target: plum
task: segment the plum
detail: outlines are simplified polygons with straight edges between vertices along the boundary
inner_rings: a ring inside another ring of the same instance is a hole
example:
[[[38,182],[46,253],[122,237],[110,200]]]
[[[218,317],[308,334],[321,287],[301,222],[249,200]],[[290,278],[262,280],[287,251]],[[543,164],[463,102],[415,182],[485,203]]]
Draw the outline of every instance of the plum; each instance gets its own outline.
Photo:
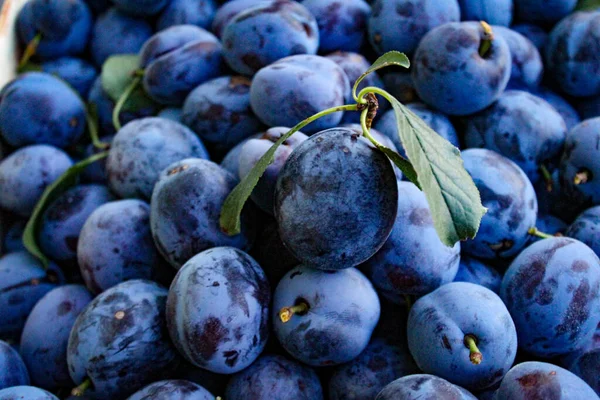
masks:
[[[7,343],[0,340],[0,390],[14,386],[27,385],[30,383],[30,377],[26,365],[18,352]]]

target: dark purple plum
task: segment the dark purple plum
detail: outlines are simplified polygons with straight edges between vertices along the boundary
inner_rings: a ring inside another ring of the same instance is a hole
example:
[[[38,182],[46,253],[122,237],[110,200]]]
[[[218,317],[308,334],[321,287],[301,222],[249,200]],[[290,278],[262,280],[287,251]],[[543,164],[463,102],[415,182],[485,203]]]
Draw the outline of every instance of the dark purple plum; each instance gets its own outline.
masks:
[[[533,243],[519,254],[511,264],[503,279],[500,294],[510,312],[517,327],[519,347],[538,357],[547,358],[572,352],[591,339],[600,319],[600,261],[594,252],[586,245],[574,239],[568,238],[550,238]]]
[[[213,19],[211,29],[214,34],[219,38],[222,38],[222,33],[225,27],[230,21],[234,17],[239,13],[262,3],[268,3],[274,0],[231,0],[226,2],[218,8]]]
[[[216,11],[215,0],[170,0],[166,7],[159,16],[156,24],[157,30],[163,30],[171,26],[188,24],[198,26],[205,29],[209,29]]]
[[[67,348],[69,335],[77,317],[93,298],[92,294],[82,285],[69,284],[53,289],[38,301],[27,318],[20,340],[20,351],[24,361],[30,373],[32,384],[48,390],[55,390],[59,388],[73,388],[73,383],[69,375],[67,363]]]
[[[153,279],[157,278],[160,268],[165,263],[155,247],[150,228],[150,206],[141,200],[132,199],[109,202],[97,208],[88,218],[82,228],[77,248],[77,258],[83,280],[90,291],[97,294],[124,281],[132,279]]]
[[[588,246],[600,257],[600,206],[595,206],[585,211],[577,217],[577,218],[568,228],[564,233],[564,235],[578,240],[584,243]]]
[[[58,398],[52,394],[42,389],[30,386],[15,386],[1,390],[0,391],[0,400],[13,400],[17,399],[36,400],[58,400]]]
[[[509,47],[505,40],[498,35],[491,42],[491,46],[483,56],[480,53],[480,48],[487,35],[482,25],[477,22],[455,22],[440,26],[427,33],[420,42],[412,62],[412,75],[417,93],[424,102],[449,115],[468,115],[488,107],[500,96],[506,87],[511,74],[511,56]]]
[[[94,184],[83,184],[72,187],[53,201],[44,212],[42,216],[38,238],[40,247],[44,254],[56,261],[70,263],[75,262],[77,257],[77,245],[80,232],[86,220],[97,207],[115,199],[106,186]]]
[[[405,104],[414,102],[419,100],[410,71],[389,71],[382,78],[386,91],[393,95],[396,99]]]
[[[152,382],[170,377],[179,361],[179,357],[169,338],[165,310],[168,292],[165,288],[153,282],[145,280],[131,280],[112,287],[95,298],[77,318],[69,336],[67,358],[70,376],[76,384],[81,384],[86,378],[91,380],[94,389],[105,397],[124,398]]]
[[[323,391],[319,379],[315,371],[308,367],[279,355],[262,355],[253,364],[244,370],[232,376],[225,391],[225,398],[229,400],[244,400],[248,399],[259,400],[284,399],[305,400],[323,400]]]
[[[462,388],[453,384],[442,378],[433,375],[423,374],[413,374],[397,379],[386,386],[377,396],[375,400],[419,400],[423,399],[448,400],[469,400],[474,399],[474,396]]]
[[[200,253],[190,259],[178,272],[170,288],[167,303],[167,323],[172,340],[179,351],[188,361],[195,365],[217,373],[231,374],[238,372],[252,364],[263,350],[269,335],[269,307],[271,298],[269,284],[264,273],[260,267],[249,255],[238,249],[230,247],[217,247]]]
[[[239,179],[239,161],[241,153],[241,150],[246,141],[250,139],[250,138],[255,139],[260,138],[265,132],[260,132],[252,135],[248,138],[244,139],[227,152],[221,161],[220,166],[232,174]]]
[[[360,266],[376,287],[382,290],[382,294],[392,301],[407,295],[413,295],[422,296],[445,284],[453,281],[458,270],[460,257],[460,244],[456,243],[453,247],[449,247],[442,243],[434,227],[431,213],[425,195],[412,182],[398,182],[398,194],[397,213],[392,231],[384,245],[370,258]]]
[[[548,32],[541,27],[537,25],[526,23],[519,23],[510,27],[512,30],[517,32],[529,39],[536,47],[541,54],[545,54],[543,52],[548,39]]]
[[[272,215],[274,212],[274,197],[277,180],[280,172],[293,150],[308,138],[303,132],[295,132],[292,136],[283,143],[276,151],[274,155],[274,162],[268,166],[253,190],[251,198],[258,207],[263,211]],[[247,140],[240,151],[238,172],[238,176],[242,179],[248,175],[262,157],[271,147],[282,136],[291,129],[287,127],[274,127],[269,129],[259,138]]]
[[[543,75],[544,69],[542,58],[537,48],[533,42],[523,35],[513,30],[503,26],[493,26],[494,33],[505,40],[511,53],[512,67],[511,75],[508,86],[515,89],[537,87],[541,81]]]
[[[534,89],[531,93],[545,100],[553,106],[562,116],[567,126],[567,131],[570,131],[573,127],[581,122],[581,118],[577,110],[566,100],[549,89],[543,87],[539,87]]]
[[[34,144],[46,144],[62,148],[68,147],[78,141],[85,129],[85,105],[74,91],[63,81],[48,73],[42,72],[31,72],[19,76],[4,87],[0,93],[0,131],[2,139],[8,144],[14,147],[21,147]]]
[[[555,365],[543,362],[523,362],[513,367],[506,375],[496,393],[495,400],[530,400],[534,399],[553,400],[598,400],[599,398],[594,391],[588,384],[571,372]]]
[[[95,66],[84,59],[72,57],[63,57],[58,59],[47,61],[41,64],[42,71],[56,76],[68,83],[83,99],[87,98],[89,92],[98,74]]]
[[[600,378],[598,372],[600,369],[600,349],[595,349],[586,352],[576,358],[574,362],[570,364],[569,370],[582,379],[600,396]]]
[[[204,146],[198,137],[184,125],[171,120],[155,117],[136,119],[122,127],[117,133],[112,142],[106,164],[109,186],[119,197],[134,197],[149,200],[162,170],[174,162],[190,157],[209,158]]]
[[[127,400],[148,400],[152,399],[169,400],[214,400],[215,398],[210,392],[201,386],[192,382],[184,380],[164,380],[150,384],[127,398]]]
[[[0,260],[0,310],[2,310],[2,317],[0,321],[0,340],[8,339],[17,342],[20,338],[23,327],[30,312],[38,300],[51,290],[57,287],[64,280],[56,265],[46,271],[39,260],[25,251],[6,254]]]
[[[301,54],[315,54],[319,45],[319,29],[315,18],[308,9],[298,2],[286,0],[277,0],[268,2],[261,2],[233,16],[223,28],[222,34],[223,52],[225,60],[232,69],[242,75],[252,76],[260,69],[284,57]]]
[[[88,183],[106,184],[108,179],[106,168],[106,159],[101,159],[87,166],[82,172],[80,176],[82,181]],[[95,154],[98,154],[105,150],[97,147],[92,143],[85,147],[84,154],[85,159]],[[108,136],[103,136],[99,138],[100,142],[110,144],[114,138],[113,134]]]
[[[479,21],[483,20],[492,25],[508,26],[511,24],[513,17],[513,0],[458,0],[461,11],[461,20],[466,21]]]
[[[254,114],[250,106],[250,87],[251,81],[247,78],[239,76],[222,76],[206,82],[196,87],[187,97],[183,105],[181,118],[182,122],[195,132],[207,146],[213,158],[220,158],[238,143],[261,130],[263,126]]]
[[[288,353],[301,362],[313,366],[334,366],[353,360],[366,348],[380,315],[380,303],[374,288],[367,278],[354,267],[338,271],[323,271],[300,265],[289,271],[278,284],[273,295],[273,327],[278,340]]]
[[[221,230],[219,223],[221,208],[225,199],[238,182],[234,176],[211,161],[198,159],[185,159],[168,167],[162,172],[153,194],[151,204],[151,230],[156,245],[162,255],[174,268],[178,269],[191,258],[200,252],[218,246],[231,246],[243,249],[249,248],[253,240],[254,233],[251,226],[246,225],[247,220],[243,217],[242,232],[231,237]]]
[[[325,109],[344,105],[346,100],[350,98],[350,86],[348,77],[341,67],[331,60],[324,57],[312,55],[293,55],[277,61],[259,70],[253,78],[250,90],[250,103],[253,110],[259,119],[268,126],[294,126],[303,120]],[[336,126],[340,123],[343,113],[337,112],[321,118],[303,128],[304,133],[310,134]]]
[[[379,54],[394,50],[410,54],[414,53],[421,39],[430,31],[436,27],[452,22],[458,22],[460,18],[460,8],[457,0],[376,0],[372,6],[372,10],[368,22],[368,30],[369,40],[375,51]]]
[[[194,25],[176,25],[160,31],[147,40],[140,51],[140,68],[144,69],[143,85],[147,93],[156,101],[162,104],[179,106],[183,104],[185,98],[195,87],[204,82],[220,75],[222,59],[220,42],[212,33]]]
[[[143,19],[134,17],[126,14],[113,7],[98,16],[94,24],[90,40],[90,54],[97,67],[101,67],[110,56],[120,54],[129,54],[136,53],[141,49],[143,45],[153,34],[153,29],[151,24]]]
[[[505,157],[493,151],[485,149],[470,149],[462,152],[465,167],[473,179],[480,193],[483,206],[489,209],[482,219],[478,234],[473,240],[467,240],[460,245],[465,254],[485,259],[510,258],[516,255],[529,241],[529,229],[535,226],[538,208],[536,195],[533,186],[525,173],[517,164]]]
[[[462,256],[460,260],[458,271],[454,279],[454,282],[469,282],[477,284],[487,288],[498,294],[499,292],[502,280],[502,275],[495,269],[474,258],[467,256]]]
[[[27,368],[21,356],[12,346],[5,342],[0,340],[0,390],[14,386],[25,385],[29,385],[30,379]]]
[[[397,211],[398,191],[394,169],[385,155],[374,148],[368,140],[349,128],[332,128],[312,136],[293,151],[279,174],[275,194],[275,215],[282,240],[297,259],[312,267],[327,270],[337,270],[355,266],[367,260],[384,244],[391,232]]]

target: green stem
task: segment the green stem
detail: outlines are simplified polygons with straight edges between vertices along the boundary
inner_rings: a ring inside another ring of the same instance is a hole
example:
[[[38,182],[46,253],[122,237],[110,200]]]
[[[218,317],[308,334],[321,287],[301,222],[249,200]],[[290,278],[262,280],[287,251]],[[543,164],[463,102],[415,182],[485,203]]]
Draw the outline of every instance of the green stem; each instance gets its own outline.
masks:
[[[359,100],[364,100],[360,103],[366,103],[366,99],[363,98],[369,93],[373,93],[378,94],[385,98],[386,100],[390,101],[390,100],[393,96],[389,93],[381,88],[369,86],[362,89],[357,96]]]
[[[480,21],[481,26],[483,27],[484,33],[479,49],[479,55],[484,58],[488,53],[492,45],[492,41],[494,40],[494,36],[492,28],[488,23],[484,21]]]
[[[556,237],[554,236],[540,231],[535,227],[533,227],[528,230],[528,233],[533,236],[540,237],[538,238],[546,239]]]
[[[470,360],[473,364],[478,365],[482,362],[483,358],[482,354],[477,346],[477,338],[471,334],[467,334],[464,338],[464,344],[470,351]]]
[[[541,174],[546,184],[546,190],[550,193],[553,189],[553,181],[552,176],[550,172],[544,164],[541,164],[539,168]]]
[[[35,54],[40,43],[42,38],[42,34],[38,32],[35,36],[27,45],[19,62],[18,69],[20,72],[24,68],[31,58]]]
[[[98,119],[97,114],[96,105],[90,102],[89,106],[84,108],[89,133],[93,146],[99,149],[104,149],[108,148],[111,144],[100,141],[98,131]]]
[[[122,128],[119,118],[120,113],[127,100],[142,81],[142,76],[136,76],[122,94],[117,102],[113,111],[112,120],[113,118],[113,124],[116,130],[118,131]]]
[[[86,377],[84,381],[79,385],[73,389],[72,388],[71,395],[76,396],[78,397],[83,395],[88,388],[92,385],[92,383],[89,377]]]
[[[287,323],[291,319],[293,315],[306,313],[309,309],[308,304],[304,302],[300,302],[300,303],[290,307],[283,307],[279,312],[279,317],[283,323]]]

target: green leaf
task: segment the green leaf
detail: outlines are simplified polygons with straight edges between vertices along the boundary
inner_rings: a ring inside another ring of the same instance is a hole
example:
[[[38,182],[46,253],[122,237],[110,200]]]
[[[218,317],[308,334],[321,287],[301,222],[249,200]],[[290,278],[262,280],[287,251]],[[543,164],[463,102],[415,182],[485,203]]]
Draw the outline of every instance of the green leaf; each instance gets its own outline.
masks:
[[[229,235],[234,235],[241,232],[241,223],[240,216],[245,203],[248,199],[257,183],[267,168],[274,160],[274,156],[278,147],[296,132],[315,120],[326,115],[336,112],[343,111],[357,111],[357,104],[335,107],[322,111],[302,121],[285,134],[280,137],[258,161],[252,169],[231,192],[226,199],[222,207],[220,217],[220,224],[222,231]]]
[[[56,180],[46,188],[34,209],[32,214],[29,219],[24,230],[22,239],[25,247],[31,254],[40,259],[46,268],[49,266],[49,260],[43,253],[37,243],[37,238],[41,222],[42,215],[49,205],[67,190],[78,182],[78,178],[82,171],[89,165],[108,156],[108,152],[105,151],[91,156],[88,158],[77,163],[72,166]]]
[[[389,51],[378,58],[371,66],[371,67],[360,76],[359,77],[354,84],[352,91],[353,98],[358,101],[357,97],[356,92],[361,81],[369,74],[379,69],[390,66],[394,65],[399,66],[406,68],[410,68],[410,62],[407,56],[403,53],[396,51]]]
[[[405,177],[413,183],[420,189],[421,189],[418,179],[417,173],[411,163],[395,151],[385,146],[380,144],[376,144],[376,147],[386,155],[402,172]]]
[[[103,65],[101,74],[102,88],[114,102],[118,101],[136,78],[143,74],[139,67],[139,56],[136,54],[123,54],[111,56],[107,59]],[[154,109],[158,110],[161,107],[149,97],[140,84],[129,96],[123,107],[124,111],[136,112],[142,109]]]
[[[580,0],[576,8],[576,10],[584,11],[588,10],[592,10],[600,8],[600,0]]]
[[[487,209],[482,205],[479,192],[471,177],[465,169],[459,150],[429,127],[426,123],[410,110],[386,92],[386,99],[391,103],[394,110],[397,122],[399,135],[409,160],[417,174],[419,183],[427,199],[431,210],[435,228],[442,242],[448,246],[453,246],[457,241],[475,237],[479,228],[481,220]]]

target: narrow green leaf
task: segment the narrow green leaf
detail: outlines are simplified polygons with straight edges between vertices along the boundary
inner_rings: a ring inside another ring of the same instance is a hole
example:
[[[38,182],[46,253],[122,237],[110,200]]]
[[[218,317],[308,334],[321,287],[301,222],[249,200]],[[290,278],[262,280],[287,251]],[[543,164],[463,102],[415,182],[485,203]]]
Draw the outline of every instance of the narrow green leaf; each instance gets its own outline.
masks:
[[[55,181],[45,189],[40,199],[36,205],[31,216],[27,223],[22,237],[24,245],[29,252],[36,257],[41,260],[45,267],[47,268],[49,264],[49,260],[43,253],[37,243],[37,237],[43,213],[51,203],[63,193],[78,182],[78,178],[81,172],[89,165],[108,156],[107,151],[93,155],[73,165]]]
[[[140,77],[139,58],[138,54],[122,54],[112,56],[107,59],[103,65],[101,74],[102,88],[114,102],[118,102],[126,90],[131,87],[132,82]],[[128,97],[127,100],[123,106],[122,110],[134,112],[143,109],[151,108],[157,110],[161,107],[149,97],[140,84]]]
[[[481,220],[487,209],[482,205],[479,192],[471,177],[465,169],[458,149],[434,131],[419,117],[389,94],[385,97],[390,101],[394,110],[397,122],[399,135],[409,160],[416,171],[420,185],[425,194],[432,213],[435,228],[442,242],[448,246],[453,246],[457,241],[475,237],[479,228]]]
[[[359,101],[356,94],[359,84],[367,75],[379,69],[393,65],[402,66],[400,67],[409,68],[410,66],[410,62],[407,56],[403,53],[396,51],[389,51],[381,56],[372,64],[370,68],[363,73],[355,82],[352,90],[352,94],[355,101]]]
[[[285,134],[280,137],[258,161],[251,171],[246,175],[227,197],[222,207],[220,217],[220,224],[222,231],[229,235],[239,234],[241,231],[241,223],[240,216],[245,203],[247,201],[256,185],[268,166],[274,161],[274,156],[278,147],[296,132],[315,120],[331,113],[343,111],[357,111],[357,104],[349,105],[334,107],[320,112],[302,121]]]
[[[597,9],[600,9],[600,0],[580,0],[576,8],[576,10],[585,11]]]

